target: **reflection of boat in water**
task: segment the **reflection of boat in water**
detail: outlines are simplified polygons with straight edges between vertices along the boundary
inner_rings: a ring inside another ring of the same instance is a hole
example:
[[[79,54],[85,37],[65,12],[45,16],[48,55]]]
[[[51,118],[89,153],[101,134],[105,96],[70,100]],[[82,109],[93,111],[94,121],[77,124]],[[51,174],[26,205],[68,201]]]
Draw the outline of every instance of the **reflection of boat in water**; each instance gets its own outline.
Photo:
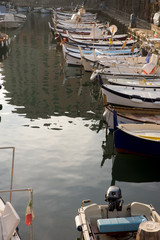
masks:
[[[160,182],[160,178],[159,169],[157,166],[156,160],[152,159],[148,157],[132,155],[118,153],[115,157],[113,161],[112,172],[112,181],[114,185],[116,181],[131,182],[137,182],[135,183],[142,182]]]
[[[75,77],[73,78],[78,77],[80,78],[81,77],[83,72],[82,73],[82,68],[80,67],[72,66],[68,66],[65,64],[64,64],[61,66],[64,71],[64,74],[66,78],[68,78]]]
[[[113,134],[114,133],[110,132],[106,135],[106,141],[102,142],[102,146],[103,154],[101,163],[101,167],[102,167],[105,161],[105,160],[110,159],[114,156],[114,143]]]
[[[7,47],[2,47],[4,48],[0,48],[0,62],[6,59],[9,55],[11,51],[11,48]]]
[[[1,61],[7,58],[7,56],[8,56],[11,49],[10,50],[11,37],[10,39],[8,35],[4,33],[0,33],[0,61]]]

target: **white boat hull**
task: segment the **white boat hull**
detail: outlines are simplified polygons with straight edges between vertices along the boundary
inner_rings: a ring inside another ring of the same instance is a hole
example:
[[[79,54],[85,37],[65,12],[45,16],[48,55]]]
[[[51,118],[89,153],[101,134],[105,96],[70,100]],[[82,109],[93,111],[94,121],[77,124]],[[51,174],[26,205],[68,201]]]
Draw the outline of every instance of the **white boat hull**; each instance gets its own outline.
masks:
[[[105,104],[109,104],[113,105],[130,107],[145,108],[160,109],[160,97],[159,99],[160,93],[160,89],[152,89],[129,87],[124,87],[109,85],[102,85],[102,93],[104,98]]]
[[[95,203],[87,206],[83,206],[78,209],[78,214],[75,219],[76,225],[77,230],[82,231],[83,239],[86,240],[96,239],[103,240],[118,240],[116,239],[122,240],[129,239],[131,240],[136,239],[136,235],[139,235],[139,230],[142,224],[150,224],[154,229],[154,224],[160,228],[160,217],[153,207],[152,205],[136,202],[134,202],[129,205],[123,205],[122,210],[118,211],[115,209],[112,211],[108,210],[109,206],[107,205],[99,205]],[[142,223],[136,223],[136,230],[131,231],[125,227],[131,223],[130,222],[131,218],[135,219],[139,216],[142,220]],[[126,222],[124,227],[122,223],[121,225],[121,220]],[[116,223],[114,226],[114,222]]]

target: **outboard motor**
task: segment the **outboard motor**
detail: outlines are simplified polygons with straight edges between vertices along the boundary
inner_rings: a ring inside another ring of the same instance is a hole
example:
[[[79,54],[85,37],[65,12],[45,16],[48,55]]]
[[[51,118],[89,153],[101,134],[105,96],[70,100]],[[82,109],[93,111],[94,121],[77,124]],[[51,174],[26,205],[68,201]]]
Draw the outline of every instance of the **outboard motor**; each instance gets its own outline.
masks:
[[[119,187],[115,186],[111,186],[111,188],[110,186],[106,194],[105,195],[105,201],[108,201],[109,203],[109,211],[114,211],[115,208],[117,211],[121,211],[122,209],[123,202],[121,193],[121,189]]]

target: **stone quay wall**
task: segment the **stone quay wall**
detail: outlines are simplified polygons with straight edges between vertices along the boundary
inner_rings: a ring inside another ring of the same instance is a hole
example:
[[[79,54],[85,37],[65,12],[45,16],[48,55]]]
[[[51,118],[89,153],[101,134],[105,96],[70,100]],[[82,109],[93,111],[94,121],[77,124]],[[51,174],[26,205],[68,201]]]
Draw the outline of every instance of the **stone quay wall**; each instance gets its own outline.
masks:
[[[130,14],[134,13],[135,14],[137,18],[142,19],[151,23],[153,22],[153,17],[156,12],[160,11],[160,1],[154,0],[106,0],[105,3],[108,9],[110,7],[113,9],[121,12],[125,14]]]
[[[52,7],[54,8],[59,7],[63,7],[69,9],[73,9],[74,7],[82,5],[82,3],[84,3],[86,8],[87,9],[95,11],[100,10],[110,9],[114,11],[123,15],[127,14],[129,15],[133,13],[135,14],[137,18],[147,21],[151,23],[153,22],[153,19],[154,13],[160,11],[160,1],[156,0],[57,0],[59,1],[53,0],[5,0],[6,3],[7,1],[11,3],[15,6],[24,6],[37,7],[35,6]]]

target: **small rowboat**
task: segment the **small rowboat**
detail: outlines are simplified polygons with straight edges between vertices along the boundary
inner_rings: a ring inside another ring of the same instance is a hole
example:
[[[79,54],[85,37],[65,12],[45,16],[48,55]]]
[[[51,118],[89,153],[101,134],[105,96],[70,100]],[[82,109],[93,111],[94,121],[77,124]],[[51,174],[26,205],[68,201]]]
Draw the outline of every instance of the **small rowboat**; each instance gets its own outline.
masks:
[[[110,105],[106,105],[108,106],[105,106],[105,110],[103,114],[103,119],[106,124],[107,128],[112,132],[114,128],[114,123],[113,119],[114,113],[114,109],[117,113],[117,120],[119,124],[123,124],[122,123],[126,124],[133,123],[131,124],[151,123],[160,124],[160,110],[158,109],[154,109],[154,112],[152,109],[148,109],[128,107],[123,107]]]
[[[64,56],[65,56],[65,59],[68,64],[77,65],[81,65],[81,56],[80,51],[74,50],[75,49],[69,50],[71,49],[65,49],[65,48],[64,44],[62,47]],[[128,56],[139,55],[139,49],[135,48],[133,54],[130,49],[108,50],[101,52],[96,51],[95,53],[96,55],[109,56],[127,55]],[[93,51],[85,51],[84,50],[83,55],[93,55]]]
[[[108,78],[108,82],[111,84],[121,86],[139,87],[144,88],[142,87],[149,88],[160,88],[160,78],[156,79],[152,79],[138,78],[134,79],[133,77],[133,79],[121,78]]]
[[[103,84],[101,87],[105,105],[109,104],[113,105],[130,107],[145,108],[156,109],[160,109],[160,97],[159,99],[160,93],[160,89],[158,88],[152,88],[146,87],[148,88],[142,87],[136,87],[122,86],[107,84]]]
[[[117,119],[116,111],[114,111],[114,144],[117,151],[117,152],[122,153],[126,153],[145,156],[156,157],[160,157],[160,125],[154,124],[145,123],[141,124],[118,124]]]
[[[152,54],[152,55],[149,62],[148,62],[142,66],[132,65],[133,66],[129,65],[127,67],[123,65],[114,65],[108,68],[108,67],[101,69],[96,69],[92,74],[90,78],[92,80],[99,74],[103,80],[104,79],[108,78],[108,76],[123,77],[127,78],[126,77],[139,78],[141,77],[146,78],[160,78],[160,69],[158,63],[158,55],[154,54]]]

